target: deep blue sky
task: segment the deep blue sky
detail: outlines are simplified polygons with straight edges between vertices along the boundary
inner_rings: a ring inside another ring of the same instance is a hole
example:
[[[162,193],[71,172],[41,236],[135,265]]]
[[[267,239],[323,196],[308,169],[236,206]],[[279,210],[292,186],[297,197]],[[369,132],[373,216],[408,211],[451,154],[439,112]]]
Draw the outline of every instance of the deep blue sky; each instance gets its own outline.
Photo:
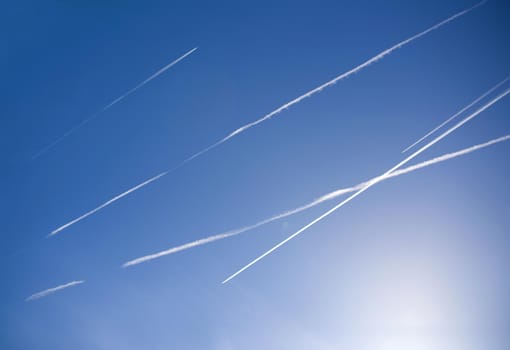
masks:
[[[471,1],[350,1],[322,2],[248,2],[22,1],[4,2],[1,13],[1,151],[0,349],[273,349],[507,349],[510,342],[510,283],[509,144],[503,144],[380,184],[228,284],[219,284],[225,277],[324,211],[331,203],[243,235],[127,269],[119,268],[124,261],[195,239],[248,224],[302,204],[325,193],[378,175],[402,159],[401,149],[510,74],[510,5],[494,0],[404,48],[363,71],[236,138],[168,176],[50,239],[43,238],[53,229],[145,179],[172,166],[244,124],[253,121],[291,99],[349,69],[394,44],[475,3]],[[510,133],[508,97],[418,158],[423,160]],[[196,46],[196,52],[36,160],[30,159],[38,150],[172,60]],[[32,293],[76,279],[86,279],[87,283],[27,304],[24,299]]]

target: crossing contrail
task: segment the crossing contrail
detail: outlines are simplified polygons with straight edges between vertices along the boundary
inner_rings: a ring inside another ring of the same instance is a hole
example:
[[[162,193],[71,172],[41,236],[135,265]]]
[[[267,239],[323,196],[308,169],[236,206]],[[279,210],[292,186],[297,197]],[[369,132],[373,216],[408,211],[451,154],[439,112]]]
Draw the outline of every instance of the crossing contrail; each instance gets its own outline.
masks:
[[[462,109],[444,121],[426,134],[402,151],[402,154],[406,152],[410,149],[421,142],[429,136],[460,115],[487,96],[493,92],[509,80],[510,76],[509,76],[494,86]]]
[[[32,158],[33,160],[39,157],[48,151],[67,137],[104,112],[128,96],[142,87],[146,84],[160,75],[198,49],[198,47],[196,47],[186,53],[175,60],[171,62],[131,89],[121,96],[117,98],[108,104],[98,111],[88,117],[67,131],[61,136],[45,147],[36,153]]]
[[[507,90],[474,112],[452,127],[425,145],[381,175],[373,179],[365,186],[335,206],[304,226],[293,234],[264,253],[246,265],[236,272],[225,279],[222,283],[223,284],[229,281],[253,265],[309,228],[346,204],[364,192],[371,187],[384,179],[393,172],[432,146],[469,121],[499,101],[510,93],[510,89]]]
[[[94,209],[74,220],[53,231],[50,236],[72,225],[120,199],[127,194],[139,189],[157,179],[178,169],[194,159],[204,154],[245,131],[271,118],[292,106],[309,97],[338,82],[380,60],[394,51],[427,34],[484,4],[485,0],[473,6],[456,14],[413,36],[383,51],[361,64],[327,82],[281,106],[268,114],[257,120],[241,127],[232,132],[223,138],[189,157],[174,167],[148,180],[109,200],[100,206]]]
[[[339,197],[343,195],[357,191],[368,185],[372,181],[377,180],[374,178],[351,187],[339,189],[322,196],[305,205],[281,213],[248,226],[207,237],[187,243],[156,253],[131,260],[123,264],[123,267],[127,267],[150,261],[168,255],[231,237],[250,231],[259,227],[284,218],[294,215],[328,201]],[[423,162],[393,172],[381,180],[385,180],[402,175],[442,162],[500,143],[510,139],[510,134],[451,153],[445,154]]]
[[[61,290],[81,284],[85,282],[84,280],[79,280],[81,281],[73,281],[66,284],[60,285],[56,287],[51,288],[34,294],[25,299],[25,301],[32,301],[49,295]]]

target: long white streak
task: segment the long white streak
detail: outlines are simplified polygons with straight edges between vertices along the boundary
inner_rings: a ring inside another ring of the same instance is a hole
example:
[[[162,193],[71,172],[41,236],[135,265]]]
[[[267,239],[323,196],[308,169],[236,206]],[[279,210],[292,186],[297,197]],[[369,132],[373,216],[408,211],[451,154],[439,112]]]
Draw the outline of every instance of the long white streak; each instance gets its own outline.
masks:
[[[335,84],[340,81],[350,76],[375,63],[396,50],[435,30],[459,17],[464,15],[485,3],[487,1],[482,1],[472,7],[462,11],[409,38],[402,41],[383,51],[359,65],[327,82],[286,103],[268,114],[257,120],[239,128],[223,139],[222,142],[226,141],[250,128],[271,118],[292,106],[313,95],[320,92],[324,89]]]
[[[163,172],[139,184],[120,194],[105,202],[99,206],[76,218],[52,231],[47,237],[50,237],[77,223],[82,220],[104,208],[112,204],[118,200],[135,191],[149,184],[166,175],[169,172]]]
[[[64,139],[98,116],[100,114],[104,112],[122,100],[142,87],[155,78],[162,74],[170,68],[175,65],[199,48],[196,47],[186,53],[163,67],[146,79],[119,97],[115,99],[111,102],[98,111],[94,113],[67,131],[61,136],[35,154],[31,159],[35,159],[42,155],[59,143]]]
[[[385,50],[363,63],[316,88],[304,94],[285,104],[261,118],[255,121],[241,127],[214,143],[189,157],[170,170],[166,171],[165,175],[183,166],[187,163],[213,149],[241,133],[254,126],[267,120],[305,99],[321,91],[325,88],[335,84],[339,81],[346,78],[351,75],[376,62],[392,52],[438,28],[484,4],[485,0],[470,8],[460,12],[433,26],[424,31],[417,34]],[[99,210],[105,206],[101,206],[96,209],[84,215],[83,218],[90,215]],[[61,229],[64,229],[76,222],[81,220],[80,218]],[[113,201],[122,198],[122,193],[119,197],[115,197]],[[134,190],[143,186],[134,186]]]
[[[49,295],[61,290],[81,284],[85,282],[84,280],[80,280],[78,281],[73,281],[66,284],[60,285],[56,287],[51,288],[34,294],[25,299],[25,301],[32,301]]]
[[[374,178],[351,187],[339,189],[324,195],[307,204],[284,212],[258,222],[254,224],[230,231],[210,236],[174,247],[168,249],[163,251],[138,258],[127,262],[122,265],[124,268],[142,263],[185,250],[200,246],[247,232],[264,225],[286,217],[294,215],[330,200],[335,199],[345,194],[351,193],[361,189],[371,182],[377,180]],[[428,166],[443,162],[460,156],[465,155],[510,139],[510,134],[451,153],[445,154],[423,162],[393,172],[384,179],[385,180],[412,172]]]
[[[432,146],[469,121],[503,98],[510,93],[510,88],[480,108],[446,131],[397,164],[381,175],[372,180],[365,186],[353,194],[300,229],[290,236],[267,251],[246,265],[223,281],[222,284],[226,283],[260,260],[291,240],[312,226],[340,208],[358,196],[377,183],[385,179],[390,174]]]
[[[509,76],[494,86],[462,109],[444,121],[426,134],[412,144],[402,151],[403,154],[418,144],[441,128],[460,115],[493,92],[498,88],[509,80],[510,76]]]

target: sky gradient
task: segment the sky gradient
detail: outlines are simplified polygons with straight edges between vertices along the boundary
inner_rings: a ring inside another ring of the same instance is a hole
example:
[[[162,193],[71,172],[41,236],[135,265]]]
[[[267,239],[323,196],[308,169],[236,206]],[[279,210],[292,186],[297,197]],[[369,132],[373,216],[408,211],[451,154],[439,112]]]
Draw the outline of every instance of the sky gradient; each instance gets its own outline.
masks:
[[[354,185],[380,174],[404,158],[400,151],[509,75],[510,6],[504,1],[490,1],[378,62],[203,155],[174,172],[119,201],[56,236],[45,238],[52,230],[144,180],[174,166],[238,128],[257,119],[294,98],[352,68],[389,47],[476,3],[466,0],[409,2],[396,1],[271,2],[229,3],[20,1],[6,5],[2,22],[2,105],[1,152],[3,163],[1,189],[0,348],[75,349],[412,349],[506,349],[510,343],[510,281],[509,194],[509,143],[505,142],[377,185],[224,286],[220,281],[336,204],[327,202],[297,215],[237,236],[125,269],[120,266],[126,261],[221,232],[241,227],[304,204],[335,189]],[[510,98],[506,98],[416,158],[416,163],[508,134]],[[190,56],[134,92],[36,159],[33,154],[194,46],[199,48]],[[36,292],[82,279],[86,282],[30,302],[24,301]]]

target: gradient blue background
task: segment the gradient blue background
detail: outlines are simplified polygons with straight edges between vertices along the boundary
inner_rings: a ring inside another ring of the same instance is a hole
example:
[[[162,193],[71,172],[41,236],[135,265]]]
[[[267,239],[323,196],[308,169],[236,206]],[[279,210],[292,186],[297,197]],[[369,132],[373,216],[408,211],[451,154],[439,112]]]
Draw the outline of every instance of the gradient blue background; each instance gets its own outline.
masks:
[[[0,349],[507,349],[510,344],[510,258],[509,143],[500,145],[378,185],[226,285],[219,284],[225,277],[330,207],[331,203],[243,235],[127,269],[119,268],[127,260],[250,223],[304,203],[334,189],[355,184],[381,173],[403,158],[399,151],[510,73],[510,5],[494,0],[402,49],[369,68],[234,139],[183,168],[50,239],[43,238],[55,228],[147,178],[170,167],[236,129],[404,39],[471,5],[474,1],[351,1],[319,2],[250,2],[18,1],[4,2],[1,17],[1,151]],[[423,160],[510,133],[508,97],[418,158]],[[38,150],[172,60],[197,45],[198,51],[33,162],[29,160]],[[32,293],[76,279],[88,280],[85,284],[30,303],[23,300]]]

